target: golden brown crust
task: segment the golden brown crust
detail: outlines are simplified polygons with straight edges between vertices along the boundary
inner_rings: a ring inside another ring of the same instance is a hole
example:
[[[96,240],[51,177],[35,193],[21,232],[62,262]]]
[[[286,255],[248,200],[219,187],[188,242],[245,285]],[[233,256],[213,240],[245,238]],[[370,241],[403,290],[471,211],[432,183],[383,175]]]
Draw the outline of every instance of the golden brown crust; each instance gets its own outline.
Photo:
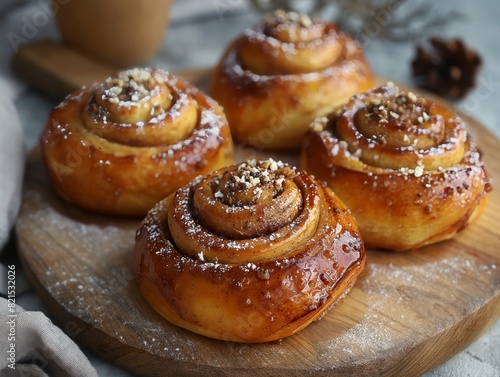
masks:
[[[347,101],[351,95],[373,87],[373,76],[359,45],[332,25],[303,15],[283,12],[269,16],[231,43],[222,57],[215,70],[209,93],[224,107],[235,140],[262,149],[287,150],[300,148],[309,123],[316,117],[325,115]]]
[[[221,108],[217,103],[190,84],[160,70],[135,69],[123,72],[99,85],[84,88],[69,96],[56,108],[52,111],[41,139],[45,162],[55,188],[63,198],[83,208],[100,213],[126,215],[145,215],[153,205],[200,174],[204,174],[232,162],[232,145],[228,124]]]
[[[463,121],[444,107],[429,100],[401,90],[393,85],[388,85],[354,96],[349,103],[336,113],[315,122],[302,151],[301,166],[318,179],[326,182],[352,211],[367,246],[404,251],[449,238],[462,229],[479,214],[485,202],[486,194],[491,188],[480,154],[471,140]]]
[[[169,321],[194,332],[218,339],[242,342],[266,342],[290,336],[317,319],[347,291],[361,271],[365,260],[364,247],[350,213],[333,193],[319,185],[302,171],[269,160],[234,165],[197,179],[159,203],[149,212],[137,234],[134,255],[134,271],[142,293],[152,306]],[[299,207],[287,209],[273,207],[273,201],[280,200],[282,196],[292,196]]]

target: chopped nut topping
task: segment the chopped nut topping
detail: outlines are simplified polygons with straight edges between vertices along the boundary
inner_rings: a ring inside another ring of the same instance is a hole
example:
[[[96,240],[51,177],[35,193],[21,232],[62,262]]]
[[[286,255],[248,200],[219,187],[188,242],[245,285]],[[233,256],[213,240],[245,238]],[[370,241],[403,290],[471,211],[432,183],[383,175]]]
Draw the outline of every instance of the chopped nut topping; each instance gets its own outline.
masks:
[[[121,102],[138,102],[143,99],[149,97],[158,84],[158,78],[153,76],[149,69],[134,68],[129,70],[120,72],[117,77],[111,77],[106,80],[103,85],[103,90],[102,99],[114,104],[118,104]]]
[[[264,21],[267,25],[280,24],[284,24],[288,23],[291,24],[296,24],[302,27],[308,28],[312,26],[313,22],[311,18],[306,14],[294,12],[287,12],[281,9],[275,10],[275,12],[268,14],[264,17]]]
[[[409,126],[414,125],[418,125],[428,121],[430,118],[429,114],[425,111],[428,107],[425,99],[417,96],[412,92],[401,91],[396,87],[396,93],[393,89],[390,94],[385,97],[381,94],[385,92],[378,92],[368,98],[366,102],[368,109],[366,116],[382,124],[386,124],[396,120],[401,126],[405,123]],[[395,86],[388,83],[382,90],[388,90]],[[375,119],[371,117],[376,116]]]
[[[419,165],[415,167],[414,171],[414,175],[415,177],[419,177],[423,175],[424,169],[424,167],[420,165]]]
[[[310,129],[315,132],[319,132],[323,131],[326,127],[328,122],[328,118],[324,117],[320,118],[316,118],[310,125]]]
[[[253,160],[240,164],[235,171],[228,171],[222,179],[218,190],[214,193],[214,197],[219,200],[232,204],[234,202],[233,197],[239,196],[238,192],[245,191],[251,192],[253,196],[250,198],[250,202],[259,199],[263,192],[262,189],[271,190],[273,195],[283,190],[286,177],[285,172],[281,170],[286,166],[280,161],[276,161],[271,158],[270,159],[258,162]]]

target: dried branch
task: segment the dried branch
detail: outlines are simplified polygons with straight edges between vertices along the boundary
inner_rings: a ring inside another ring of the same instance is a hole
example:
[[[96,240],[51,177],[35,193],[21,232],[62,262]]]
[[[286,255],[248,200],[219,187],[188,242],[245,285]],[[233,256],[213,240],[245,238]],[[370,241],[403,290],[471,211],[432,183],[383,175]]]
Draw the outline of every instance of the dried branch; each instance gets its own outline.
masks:
[[[323,15],[326,9],[333,10],[335,15],[332,21],[343,31],[359,39],[369,32],[372,38],[386,39],[399,42],[414,40],[431,35],[443,29],[453,22],[462,21],[465,17],[462,13],[452,11],[445,14],[436,12],[429,0],[417,7],[412,8],[410,0],[312,0],[306,3],[292,0],[250,0],[255,9],[262,13],[267,13],[276,9],[283,9],[289,11],[300,11],[319,16]]]

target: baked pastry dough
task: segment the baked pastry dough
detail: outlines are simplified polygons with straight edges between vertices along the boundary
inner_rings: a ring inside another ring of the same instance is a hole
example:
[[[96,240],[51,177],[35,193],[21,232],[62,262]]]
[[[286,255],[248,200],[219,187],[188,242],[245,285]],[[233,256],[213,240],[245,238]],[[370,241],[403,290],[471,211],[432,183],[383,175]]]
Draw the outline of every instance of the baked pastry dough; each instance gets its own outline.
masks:
[[[359,45],[349,37],[340,32],[334,25],[293,12],[278,11],[263,18],[262,22],[247,30],[227,48],[214,72],[210,93],[224,108],[235,140],[260,149],[285,150],[300,149],[309,124],[317,117],[325,115],[346,102],[354,94],[368,89],[373,86],[372,72]]]
[[[352,211],[367,246],[399,250],[408,250],[449,238],[462,229],[479,214],[485,202],[486,194],[491,188],[480,154],[471,139],[463,120],[446,108],[428,99],[400,89],[389,82],[384,86],[353,96],[348,104],[327,118],[319,119],[311,125],[312,130],[303,148],[301,166],[318,179],[325,181]]]
[[[91,211],[109,214],[130,215],[145,215],[153,205],[200,174],[204,174],[231,163],[233,148],[227,121],[220,105],[190,84],[164,71],[137,68],[122,72],[100,84],[83,88],[68,97],[52,111],[41,139],[43,155],[55,189],[66,200]]]
[[[364,246],[350,212],[330,190],[319,185],[305,173],[280,162],[267,160],[259,162],[252,161],[228,167],[199,178],[157,204],[148,214],[137,234],[134,261],[135,274],[143,295],[155,309],[171,323],[212,338],[242,342],[266,342],[290,336],[322,316],[326,310],[348,291],[363,267],[365,260]]]

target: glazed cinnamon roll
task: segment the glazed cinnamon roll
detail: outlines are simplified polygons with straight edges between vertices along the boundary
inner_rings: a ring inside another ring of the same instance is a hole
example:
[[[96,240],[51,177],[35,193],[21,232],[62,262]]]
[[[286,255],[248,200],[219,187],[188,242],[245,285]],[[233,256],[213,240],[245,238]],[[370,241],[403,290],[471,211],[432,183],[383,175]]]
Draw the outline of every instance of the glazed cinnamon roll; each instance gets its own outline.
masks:
[[[208,337],[239,342],[266,342],[290,336],[320,317],[348,291],[363,267],[365,260],[364,246],[350,212],[330,190],[318,184],[304,172],[273,160],[250,161],[222,169],[197,179],[159,203],[149,212],[137,234],[134,261],[135,274],[143,295],[155,309],[171,323]]]
[[[224,107],[235,140],[260,149],[286,150],[299,149],[309,124],[317,117],[325,115],[347,101],[351,95],[368,89],[373,86],[372,72],[359,45],[349,37],[341,33],[334,25],[310,18],[306,15],[292,12],[277,11],[265,17],[263,21],[246,31],[229,46],[215,70],[209,93]]]
[[[301,166],[318,179],[325,181],[352,211],[367,246],[399,250],[408,250],[449,238],[479,215],[491,186],[479,152],[470,137],[464,121],[448,109],[430,100],[399,88],[389,84],[352,97],[348,104],[328,117],[316,120],[303,148]]]
[[[66,200],[88,210],[107,214],[130,215],[145,215],[153,205],[197,176],[232,163],[232,143],[226,118],[221,108],[217,103],[190,84],[161,70],[134,69],[122,72],[100,84],[84,88],[69,96],[51,113],[41,139],[43,155],[55,189]]]

